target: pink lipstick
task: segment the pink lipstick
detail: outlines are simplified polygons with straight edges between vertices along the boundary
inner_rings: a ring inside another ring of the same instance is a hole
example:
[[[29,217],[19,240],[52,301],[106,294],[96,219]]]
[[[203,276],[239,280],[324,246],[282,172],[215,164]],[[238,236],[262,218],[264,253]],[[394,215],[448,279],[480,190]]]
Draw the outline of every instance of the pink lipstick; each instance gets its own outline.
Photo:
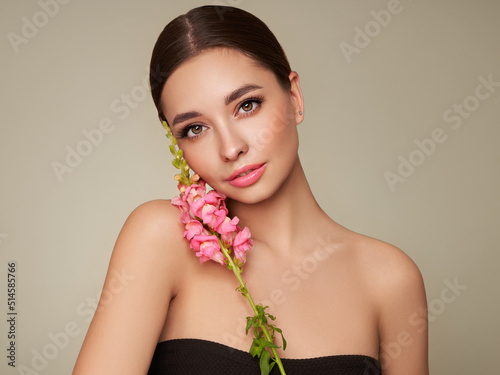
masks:
[[[257,182],[265,171],[266,165],[264,164],[251,164],[238,169],[227,179],[227,182],[233,186],[238,187],[244,187],[249,186]]]

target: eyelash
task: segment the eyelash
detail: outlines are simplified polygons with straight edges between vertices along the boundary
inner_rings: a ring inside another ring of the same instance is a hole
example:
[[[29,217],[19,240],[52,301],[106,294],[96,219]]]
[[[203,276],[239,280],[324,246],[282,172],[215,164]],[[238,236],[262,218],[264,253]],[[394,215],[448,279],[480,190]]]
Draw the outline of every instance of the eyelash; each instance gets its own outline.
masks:
[[[262,95],[258,95],[253,97],[247,98],[238,104],[237,108],[238,108],[237,114],[242,109],[243,105],[250,102],[253,103],[257,103],[257,108],[252,108],[252,110],[248,111],[249,112],[243,111],[243,116],[246,116],[252,113],[257,110],[264,101],[264,97]]]
[[[242,108],[244,104],[248,103],[252,103],[257,104],[256,108],[252,107],[252,108],[249,112],[244,111],[239,115],[244,116],[248,116],[260,108],[260,106],[264,101],[264,96],[258,95],[253,97],[247,98],[238,104],[236,114],[238,114]],[[182,139],[187,138],[194,139],[200,136],[203,132],[196,134],[192,136],[188,136],[188,135],[192,128],[199,126],[205,127],[204,125],[198,124],[191,124],[181,129],[177,137],[175,138]]]

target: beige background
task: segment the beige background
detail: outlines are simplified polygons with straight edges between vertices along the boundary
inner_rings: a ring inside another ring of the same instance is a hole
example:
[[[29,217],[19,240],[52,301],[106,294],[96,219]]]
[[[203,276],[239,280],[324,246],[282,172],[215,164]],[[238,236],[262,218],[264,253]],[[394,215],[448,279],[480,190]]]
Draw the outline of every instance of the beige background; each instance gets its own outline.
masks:
[[[481,77],[500,83],[500,2],[495,0],[307,1],[222,0],[211,3],[237,5],[260,16],[279,37],[295,70],[299,71],[306,102],[306,119],[300,127],[301,138],[300,155],[319,203],[335,220],[352,229],[385,240],[403,249],[419,265],[425,280],[430,310],[430,362],[432,374],[497,374],[500,343],[499,256],[500,125],[499,84],[477,90]],[[114,241],[126,217],[134,207],[147,200],[171,197],[176,193],[168,146],[151,100],[142,85],[153,44],[167,21],[204,1],[65,1],[17,2],[2,0],[0,7],[2,36],[0,169],[1,173],[0,218],[0,347],[5,355],[7,344],[7,261],[17,261],[17,363],[39,374],[69,374],[87,328],[93,304],[99,294]],[[347,60],[340,46],[355,45],[356,28],[373,35]],[[412,171],[408,166],[391,190],[384,173],[397,174],[401,158],[420,164]],[[91,146],[83,132],[93,132],[109,120],[99,144]],[[394,12],[385,27],[375,24],[376,14],[389,6]],[[425,155],[415,143],[434,136],[439,142]],[[80,149],[86,156],[67,165],[68,150]],[[0,361],[1,374],[22,373],[8,367],[3,354]],[[66,165],[66,171],[58,177],[52,165]],[[448,287],[451,282],[467,287],[453,291]],[[123,102],[128,94],[132,99],[127,105]]]

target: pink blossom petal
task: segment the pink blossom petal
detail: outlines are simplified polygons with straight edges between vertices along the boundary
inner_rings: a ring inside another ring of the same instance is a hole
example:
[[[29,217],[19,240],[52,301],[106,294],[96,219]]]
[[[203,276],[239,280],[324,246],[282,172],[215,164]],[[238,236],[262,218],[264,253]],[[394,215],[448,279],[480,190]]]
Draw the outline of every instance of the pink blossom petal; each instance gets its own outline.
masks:
[[[186,228],[183,235],[187,240],[191,240],[195,235],[199,235],[203,233],[204,232],[204,228],[202,224],[197,220],[191,220],[186,223],[185,229]]]
[[[202,210],[204,205],[206,204],[205,197],[199,197],[198,199],[192,202],[189,202],[189,205],[193,214],[198,218],[202,219]]]
[[[208,260],[213,260],[219,263],[224,264],[225,260],[224,256],[221,252],[219,243],[217,237],[214,235],[195,235],[192,239],[190,244],[192,249],[196,251],[196,255],[200,258],[200,264]]]
[[[210,228],[215,231],[218,231],[218,228],[221,224],[227,217],[227,213],[228,213],[226,208],[222,208],[214,211],[212,216],[210,222],[207,223]]]
[[[171,204],[175,206],[181,210],[181,211],[185,211],[189,210],[189,204],[184,200],[186,199],[182,199],[183,196],[180,197],[176,196],[171,199]]]
[[[201,217],[203,221],[204,225],[205,224],[211,223],[214,218],[215,213],[217,209],[216,207],[210,204],[205,204],[202,208],[201,213]]]
[[[226,215],[222,221],[216,228],[217,232],[222,235],[224,234],[228,234],[233,232],[236,231],[237,225],[239,221],[239,218],[235,217],[233,219],[229,219]]]
[[[250,250],[253,245],[253,242],[250,237],[251,236],[250,231],[247,226],[245,228],[237,233],[233,241],[233,245],[234,253],[236,259],[243,263],[246,261],[246,251]]]
[[[189,203],[191,203],[201,197],[204,197],[206,193],[206,190],[204,186],[201,186],[197,184],[190,185],[192,186],[187,187],[185,191],[186,199]]]

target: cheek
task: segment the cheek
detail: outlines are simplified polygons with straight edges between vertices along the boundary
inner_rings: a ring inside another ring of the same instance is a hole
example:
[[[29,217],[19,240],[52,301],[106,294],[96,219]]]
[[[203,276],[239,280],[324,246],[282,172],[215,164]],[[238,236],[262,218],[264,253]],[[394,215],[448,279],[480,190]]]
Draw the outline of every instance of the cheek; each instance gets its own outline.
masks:
[[[206,181],[210,179],[209,173],[216,168],[214,158],[214,151],[213,147],[210,147],[210,143],[201,140],[192,144],[185,145],[179,144],[180,148],[183,150],[184,158],[189,166],[194,172],[198,174]]]
[[[293,147],[294,141],[298,138],[294,113],[288,109],[286,105],[279,107],[273,107],[270,111],[264,122],[262,122],[259,130],[253,136],[255,148],[260,151],[264,149],[267,146],[274,146],[280,149],[287,147],[286,145]],[[289,143],[291,140],[292,144]]]
[[[189,152],[189,151],[184,153],[184,157],[186,161],[192,170],[196,173],[203,177],[204,173],[202,172],[207,170],[208,161],[207,158],[203,158],[202,152],[199,151],[195,152]]]

